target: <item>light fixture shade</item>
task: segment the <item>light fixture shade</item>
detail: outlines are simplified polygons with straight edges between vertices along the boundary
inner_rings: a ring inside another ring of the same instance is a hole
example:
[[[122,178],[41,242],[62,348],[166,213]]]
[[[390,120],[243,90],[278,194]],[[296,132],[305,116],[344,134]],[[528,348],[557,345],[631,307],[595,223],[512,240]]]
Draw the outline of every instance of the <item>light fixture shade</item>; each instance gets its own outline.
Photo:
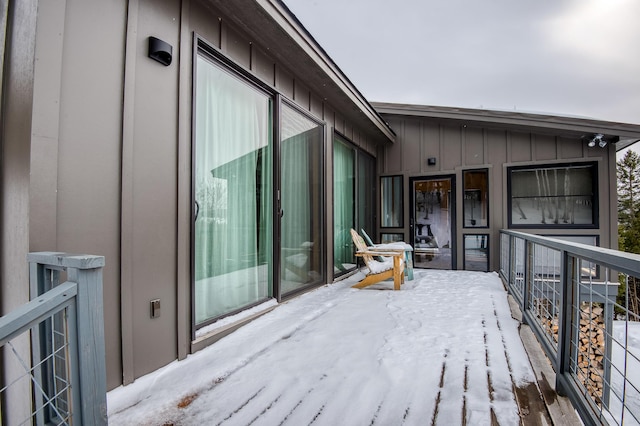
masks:
[[[588,147],[594,147],[596,143],[595,138],[591,139],[588,143]]]
[[[607,141],[603,140],[605,139],[600,139],[598,143],[598,144],[600,148],[604,148],[607,144]]]

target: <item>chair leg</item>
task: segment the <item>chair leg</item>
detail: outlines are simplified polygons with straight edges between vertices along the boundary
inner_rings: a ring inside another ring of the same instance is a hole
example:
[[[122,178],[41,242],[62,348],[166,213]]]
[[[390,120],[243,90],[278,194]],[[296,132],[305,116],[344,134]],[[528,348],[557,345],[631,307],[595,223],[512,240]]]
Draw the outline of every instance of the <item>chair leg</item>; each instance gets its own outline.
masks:
[[[404,271],[402,267],[402,261],[400,256],[394,256],[393,259],[394,265],[393,272],[394,270],[393,276],[394,274],[394,290],[400,290],[401,285],[403,281],[404,275]]]

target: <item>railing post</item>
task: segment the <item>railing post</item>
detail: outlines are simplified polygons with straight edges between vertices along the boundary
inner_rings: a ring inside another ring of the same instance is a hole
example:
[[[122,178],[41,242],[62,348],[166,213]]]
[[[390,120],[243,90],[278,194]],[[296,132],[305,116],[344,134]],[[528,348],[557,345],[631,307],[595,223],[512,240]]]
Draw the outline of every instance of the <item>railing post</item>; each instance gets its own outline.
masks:
[[[560,294],[561,302],[560,301],[561,311],[559,316],[558,333],[558,341],[556,365],[556,390],[559,395],[567,396],[567,391],[564,387],[564,377],[570,364],[572,332],[572,322],[573,314],[571,309],[573,297],[573,288],[572,283],[576,273],[580,274],[576,265],[576,259],[565,251],[561,250],[561,269],[560,274],[561,290]]]
[[[102,269],[105,264],[104,256],[80,255],[67,255],[62,253],[40,252],[27,255],[31,270],[37,278],[48,280],[46,269],[58,270],[66,268],[68,281],[77,282],[77,303],[74,311],[76,323],[71,328],[76,330],[76,344],[70,344],[75,349],[70,355],[72,368],[70,372],[72,381],[76,386],[72,393],[72,407],[75,423],[86,425],[107,425],[106,381],[103,302],[103,292]],[[47,283],[36,283],[32,281],[31,286],[39,291],[48,290]],[[54,281],[48,285],[55,285]]]
[[[105,346],[104,337],[103,292],[102,269],[105,263],[103,256],[68,256],[65,260],[69,280],[78,283],[78,302],[76,311],[78,340],[78,359],[81,401],[74,407],[81,408],[80,423],[87,425],[107,425],[106,388]]]
[[[524,269],[525,267],[523,284],[522,307],[522,311],[524,315],[525,311],[529,310],[530,292],[531,285],[535,277],[534,270],[534,263],[535,261],[534,256],[533,243],[525,240],[524,243],[524,258],[525,260]],[[523,315],[523,319],[525,316]]]
[[[619,283],[617,280],[615,285],[610,284],[611,280],[611,277],[607,277],[605,281],[605,300],[604,305],[605,337],[605,350],[603,366],[603,374],[604,378],[603,383],[603,389],[602,400],[604,405],[608,408],[610,407],[611,391],[611,380],[612,366],[610,360],[612,360],[612,353],[614,325],[615,306]],[[615,293],[608,293],[611,287],[616,289]],[[618,275],[613,273],[608,268],[606,271],[607,274]],[[625,287],[628,292],[628,281]]]

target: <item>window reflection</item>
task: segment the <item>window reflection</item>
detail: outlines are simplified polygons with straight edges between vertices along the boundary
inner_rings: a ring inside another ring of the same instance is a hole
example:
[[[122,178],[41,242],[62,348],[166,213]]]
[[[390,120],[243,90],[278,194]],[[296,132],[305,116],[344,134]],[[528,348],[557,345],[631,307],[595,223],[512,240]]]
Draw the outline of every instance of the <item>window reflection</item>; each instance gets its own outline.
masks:
[[[484,170],[478,170],[466,171],[463,173],[464,177],[464,196],[463,203],[464,227],[488,227],[488,170]]]

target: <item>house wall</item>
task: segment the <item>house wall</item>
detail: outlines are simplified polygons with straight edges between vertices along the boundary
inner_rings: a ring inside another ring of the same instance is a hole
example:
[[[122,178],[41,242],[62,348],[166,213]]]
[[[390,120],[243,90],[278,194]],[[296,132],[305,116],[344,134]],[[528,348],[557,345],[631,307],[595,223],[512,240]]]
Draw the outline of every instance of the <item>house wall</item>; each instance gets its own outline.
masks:
[[[0,10],[0,73],[2,80],[0,87],[0,276],[0,317],[29,301],[29,278],[26,258],[29,242],[29,171],[31,120],[30,110],[33,102],[33,82],[37,5],[35,0],[3,1]],[[21,359],[29,360],[31,355],[29,336],[25,334],[12,340],[12,348],[0,346],[0,388],[12,384],[1,392],[2,406],[11,407],[9,411],[0,413],[0,421],[4,424],[17,424],[29,416],[31,409],[29,398],[23,398],[30,393],[29,382],[19,379],[18,373],[23,371]],[[11,81],[11,85],[4,82]]]
[[[601,247],[617,248],[617,232],[615,225],[617,199],[616,190],[615,147],[611,143],[603,149],[598,147],[590,148],[576,135],[562,135],[519,128],[499,127],[452,121],[441,121],[427,117],[423,117],[382,114],[397,135],[397,143],[383,148],[378,158],[380,175],[403,175],[405,188],[404,195],[404,228],[392,229],[385,228],[383,232],[403,232],[406,236],[410,235],[409,222],[411,190],[409,186],[409,178],[416,176],[455,175],[457,185],[456,202],[458,208],[456,222],[457,269],[463,269],[463,253],[462,241],[465,234],[489,233],[490,237],[490,270],[499,270],[499,230],[508,228],[507,167],[521,165],[595,161],[598,165],[599,221],[600,227],[596,229],[572,229],[526,228],[527,232],[551,235],[598,235]],[[461,208],[462,204],[462,172],[467,169],[489,169],[489,228],[463,228]],[[435,157],[437,161],[435,166],[426,165],[428,157]]]
[[[238,64],[328,124],[325,150],[326,200],[332,200],[332,138],[333,128],[373,155],[377,142],[305,83],[305,77],[285,67],[271,57],[277,46],[262,46],[244,34],[242,27],[203,1],[155,0],[104,1],[92,0],[53,0],[39,3],[36,53],[31,164],[29,249],[105,255],[104,304],[108,389],[129,382],[191,352],[191,279],[190,268],[191,234],[191,131],[193,36],[196,32]],[[146,57],[148,36],[158,37],[173,46],[173,63],[168,68]],[[161,316],[150,318],[150,300],[161,300]],[[327,229],[332,230],[332,203],[324,205]],[[332,244],[328,243],[326,272],[331,280]],[[326,241],[333,241],[330,230]]]

